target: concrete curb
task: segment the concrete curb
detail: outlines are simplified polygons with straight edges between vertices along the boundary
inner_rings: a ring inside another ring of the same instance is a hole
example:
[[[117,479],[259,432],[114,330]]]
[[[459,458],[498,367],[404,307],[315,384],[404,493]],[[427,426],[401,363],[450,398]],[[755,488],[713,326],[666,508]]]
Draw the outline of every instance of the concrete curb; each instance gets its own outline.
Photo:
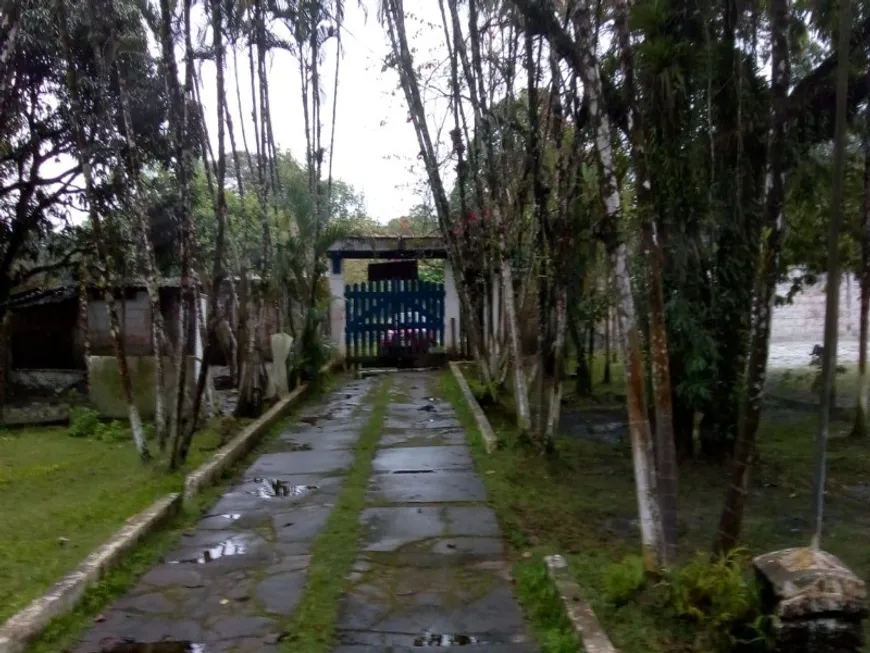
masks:
[[[582,599],[580,589],[570,572],[566,561],[562,555],[549,555],[545,559],[549,575],[555,585],[568,617],[582,641],[584,649],[587,653],[618,653],[597,618],[590,605]]]
[[[466,402],[471,410],[476,423],[484,442],[484,446],[486,453],[491,454],[497,447],[498,440],[485,414],[473,394],[457,362],[451,360],[449,367],[461,390]]]
[[[248,453],[262,438],[272,425],[285,416],[291,406],[307,389],[307,384],[303,384],[294,389],[290,394],[280,400],[258,419],[247,427],[227,444],[211,456],[209,460],[185,477],[183,492],[183,502],[187,503],[205,487],[211,485],[229,468]]]
[[[21,653],[54,618],[72,611],[84,595],[86,589],[98,581],[108,569],[116,565],[121,556],[143,537],[155,530],[160,523],[174,514],[181,506],[181,494],[175,493],[158,500],[145,510],[130,518],[110,539],[95,550],[71,572],[66,575],[45,594],[11,617],[0,628],[0,653]]]

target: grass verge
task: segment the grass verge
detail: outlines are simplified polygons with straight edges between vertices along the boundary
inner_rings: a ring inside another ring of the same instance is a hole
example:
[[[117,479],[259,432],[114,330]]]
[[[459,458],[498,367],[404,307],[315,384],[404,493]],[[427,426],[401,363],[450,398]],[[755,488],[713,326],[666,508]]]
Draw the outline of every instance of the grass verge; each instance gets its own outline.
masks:
[[[332,649],[340,601],[346,575],[357,554],[361,528],[359,516],[365,506],[365,492],[371,474],[372,464],[380,438],[390,396],[390,379],[385,379],[376,386],[371,395],[372,413],[361,434],[354,451],[354,461],[325,528],[314,544],[304,592],[289,622],[289,635],[282,643],[282,650],[290,652],[324,653]]]
[[[97,583],[90,587],[74,611],[53,620],[29,649],[29,653],[54,653],[67,649],[106,607],[126,592],[142,574],[159,561],[162,554],[177,543],[185,531],[189,530],[239,474],[293,419],[292,415],[273,426],[256,447],[234,466],[225,472],[217,484],[204,490],[178,514],[157,531],[145,537],[111,570]],[[54,553],[59,547],[54,535],[49,535],[51,548],[31,552],[38,561],[31,570],[34,575],[39,572],[39,586],[34,579],[26,588],[32,599],[38,596],[87,556],[90,551],[113,534],[129,516],[147,507],[151,502],[168,493],[181,490],[185,471],[199,465],[214,452],[222,438],[216,429],[205,429],[197,435],[185,469],[171,475],[156,467],[143,467],[129,442],[118,446],[132,451],[132,455],[123,457],[128,475],[154,483],[147,489],[118,489],[103,485],[95,496],[105,502],[95,504],[104,507],[104,512],[90,513],[93,520],[101,519],[99,524],[83,523],[76,532],[78,538],[87,536],[93,542],[90,547],[81,546],[75,555],[56,560]],[[61,427],[59,436],[80,445],[89,445],[98,452],[105,442],[68,437]],[[60,493],[79,519],[84,515],[74,493],[70,494]],[[101,463],[97,460],[73,477],[76,487]],[[299,407],[319,398],[320,393],[313,393],[300,402]],[[12,567],[11,562],[4,558],[0,548],[0,565]],[[41,572],[44,564],[56,570],[53,575]],[[131,501],[123,493],[134,494],[141,504]],[[0,536],[0,542],[9,538],[9,532],[5,529]],[[7,593],[7,587],[0,581],[0,595]],[[10,506],[4,501],[0,506],[0,514]],[[109,509],[108,504],[118,505],[119,509]],[[113,515],[114,522],[108,521],[106,515]],[[21,608],[28,601],[18,600]],[[14,561],[21,566],[21,556]]]
[[[670,615],[650,591],[617,605],[608,596],[607,575],[612,566],[639,552],[640,540],[630,447],[628,441],[610,442],[587,435],[560,435],[555,442],[556,454],[547,458],[515,444],[513,421],[499,406],[483,406],[492,426],[504,446],[487,457],[453,378],[443,377],[444,394],[451,399],[464,426],[472,433],[472,448],[507,539],[516,555],[534,560],[556,551],[565,555],[582,589],[617,649],[625,653],[697,652],[704,650],[695,640],[697,629]],[[812,474],[816,417],[800,411],[766,407],[759,435],[758,459],[753,467],[741,541],[749,556],[809,542],[812,525]],[[865,545],[870,535],[870,485],[866,479],[870,464],[870,447],[845,436],[850,424],[833,422],[829,446],[825,549],[841,558],[860,578],[870,579],[870,549]],[[689,561],[697,551],[709,551],[715,534],[727,482],[727,466],[684,460],[679,466],[679,521],[681,562]],[[588,417],[584,410],[571,409],[581,418]]]

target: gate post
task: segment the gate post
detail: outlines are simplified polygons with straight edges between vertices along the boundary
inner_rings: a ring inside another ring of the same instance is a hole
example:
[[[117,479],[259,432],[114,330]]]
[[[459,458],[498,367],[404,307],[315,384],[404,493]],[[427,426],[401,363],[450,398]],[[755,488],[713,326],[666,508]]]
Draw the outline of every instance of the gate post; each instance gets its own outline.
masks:
[[[346,317],[345,285],[343,271],[343,258],[339,255],[332,254],[329,281],[330,296],[329,315],[329,326],[330,340],[334,348],[342,357],[346,357],[345,325]]]

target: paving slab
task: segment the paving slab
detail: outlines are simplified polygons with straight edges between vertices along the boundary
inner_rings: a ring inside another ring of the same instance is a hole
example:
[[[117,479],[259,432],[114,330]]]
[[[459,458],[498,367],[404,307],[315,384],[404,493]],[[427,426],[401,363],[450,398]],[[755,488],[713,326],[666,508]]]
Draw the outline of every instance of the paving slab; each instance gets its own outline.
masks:
[[[395,429],[391,430],[385,429],[381,441],[381,447],[404,447],[461,445],[466,443],[466,437],[464,431],[458,428],[445,428],[441,429]]]
[[[397,474],[375,474],[369,483],[368,499],[373,502],[398,504],[409,503],[473,502],[481,502],[486,500],[485,486],[476,472],[470,471],[461,472],[437,471],[438,472]]]
[[[350,426],[364,424],[356,416],[365,409],[364,399],[374,381],[350,383],[334,391],[322,404],[305,411],[317,426],[301,421],[296,428],[302,441],[309,439],[310,448],[293,447],[294,430],[287,430],[278,441],[286,449],[261,455],[190,531],[126,594],[109,607],[72,650],[76,653],[139,651],[134,644],[177,642],[183,652],[185,643],[198,645],[201,653],[277,652],[279,640],[285,636],[283,625],[296,606],[304,588],[311,547],[324,528],[353,458],[353,450],[362,427],[354,431]]]
[[[335,450],[329,451],[312,450],[308,451],[277,452],[260,456],[257,460],[244,474],[250,477],[267,477],[279,474],[302,474],[335,473],[347,471],[353,462],[353,452],[346,450]]]
[[[465,445],[452,446],[407,447],[380,449],[373,462],[373,472],[378,473],[407,473],[412,471],[473,470],[474,465],[469,447]]]
[[[337,643],[332,653],[408,653],[430,646],[446,651],[477,650],[488,653],[533,653],[537,650],[514,595],[505,547],[494,511],[486,504],[486,491],[452,407],[435,393],[435,376],[428,373],[400,372],[393,383],[393,392],[366,497],[369,505],[360,515],[363,531],[359,554],[350,571],[340,605]]]

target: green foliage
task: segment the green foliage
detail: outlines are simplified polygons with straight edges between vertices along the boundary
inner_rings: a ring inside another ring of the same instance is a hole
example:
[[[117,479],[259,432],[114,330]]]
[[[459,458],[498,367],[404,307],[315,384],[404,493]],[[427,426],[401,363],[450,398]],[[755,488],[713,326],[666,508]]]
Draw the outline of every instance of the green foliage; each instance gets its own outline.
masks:
[[[299,340],[294,344],[290,367],[294,376],[310,382],[317,382],[322,375],[321,370],[331,359],[333,355],[333,348],[328,338],[323,335],[322,325],[326,316],[326,310],[316,306],[309,309],[306,323]]]
[[[620,562],[612,564],[605,572],[603,582],[605,598],[614,605],[621,605],[631,600],[644,586],[646,582],[646,575],[642,558],[637,555],[628,555]]]
[[[747,552],[737,549],[723,557],[711,559],[709,553],[700,552],[687,564],[671,573],[668,579],[668,594],[671,606],[678,618],[690,622],[696,630],[699,643],[709,650],[726,652],[733,650],[734,645],[755,643],[764,645],[764,633],[767,621],[761,613],[758,587],[745,574],[743,563]]]
[[[90,438],[103,441],[120,441],[128,438],[129,432],[120,421],[105,422],[101,420],[99,412],[93,409],[85,407],[72,407],[70,411],[70,422],[67,435],[74,438]]]

